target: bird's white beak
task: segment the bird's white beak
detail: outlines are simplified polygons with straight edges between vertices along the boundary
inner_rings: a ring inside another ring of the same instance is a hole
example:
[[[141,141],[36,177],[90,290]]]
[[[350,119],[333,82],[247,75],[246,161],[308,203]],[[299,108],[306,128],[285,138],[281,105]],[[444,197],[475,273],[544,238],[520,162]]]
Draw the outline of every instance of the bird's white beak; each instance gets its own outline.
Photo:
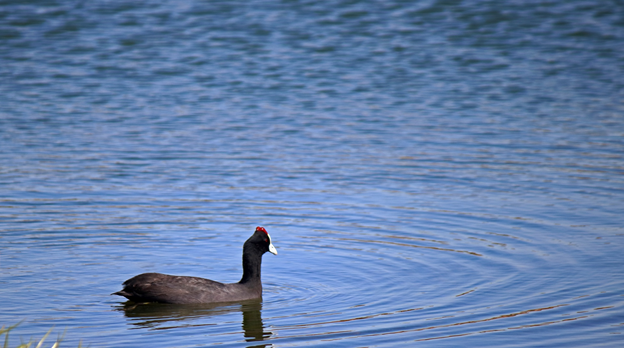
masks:
[[[279,254],[278,253],[276,249],[272,243],[270,235],[267,232],[267,234],[269,241],[269,252],[275,255]]]

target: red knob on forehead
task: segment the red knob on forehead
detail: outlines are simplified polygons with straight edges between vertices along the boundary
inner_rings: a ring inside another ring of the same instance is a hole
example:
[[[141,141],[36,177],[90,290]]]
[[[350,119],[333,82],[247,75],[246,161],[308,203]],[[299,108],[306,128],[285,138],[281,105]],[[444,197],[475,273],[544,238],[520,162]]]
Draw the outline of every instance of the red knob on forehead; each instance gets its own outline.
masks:
[[[268,233],[265,228],[258,226],[256,229],[256,231],[260,231],[268,235]]]

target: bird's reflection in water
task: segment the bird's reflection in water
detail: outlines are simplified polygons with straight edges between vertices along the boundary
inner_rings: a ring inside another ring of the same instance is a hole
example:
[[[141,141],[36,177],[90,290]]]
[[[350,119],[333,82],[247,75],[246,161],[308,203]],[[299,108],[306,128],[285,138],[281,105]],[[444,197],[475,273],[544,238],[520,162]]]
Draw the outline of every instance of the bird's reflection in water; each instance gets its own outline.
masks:
[[[261,316],[262,302],[258,300],[238,302],[223,304],[203,304],[183,305],[152,303],[140,303],[128,302],[115,308],[115,310],[123,311],[132,324],[140,328],[155,330],[163,330],[187,327],[215,326],[219,324],[219,320],[209,321],[204,321],[200,323],[190,323],[198,319],[204,319],[237,312],[242,312],[242,327],[246,342],[260,342],[272,336],[272,332],[266,331]],[[247,347],[266,347],[272,344],[260,344]]]

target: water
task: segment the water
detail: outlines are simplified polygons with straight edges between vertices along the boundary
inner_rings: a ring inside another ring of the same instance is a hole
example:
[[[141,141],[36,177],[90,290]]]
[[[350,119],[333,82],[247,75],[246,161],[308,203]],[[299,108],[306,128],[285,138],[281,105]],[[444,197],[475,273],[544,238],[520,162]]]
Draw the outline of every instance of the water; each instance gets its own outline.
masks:
[[[624,229],[621,209],[624,205],[624,8],[616,2],[368,1],[136,2],[2,1],[0,13],[0,325],[21,324],[10,334],[10,344],[65,332],[64,346],[77,346],[79,341],[94,347],[189,347],[218,345],[228,347],[360,346],[619,347],[624,341]],[[280,254],[263,257],[264,300],[218,306],[129,306],[112,294],[126,278],[148,271],[199,276],[232,283],[240,278],[241,245],[257,225],[267,227]]]

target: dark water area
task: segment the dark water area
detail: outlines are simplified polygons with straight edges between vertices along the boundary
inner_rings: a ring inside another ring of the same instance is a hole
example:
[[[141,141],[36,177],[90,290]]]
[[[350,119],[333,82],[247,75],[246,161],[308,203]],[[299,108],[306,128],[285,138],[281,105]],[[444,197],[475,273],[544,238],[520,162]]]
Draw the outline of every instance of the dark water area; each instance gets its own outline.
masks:
[[[618,1],[228,1],[139,1],[36,1],[0,1],[0,326],[21,323],[10,335],[10,344],[65,332],[63,345],[101,347],[311,347],[621,347],[624,340],[624,6]],[[280,254],[263,256],[263,300],[214,306],[134,305],[109,294],[121,289],[121,282],[144,271],[196,276],[227,282],[241,279],[241,247],[257,225],[267,227]]]

